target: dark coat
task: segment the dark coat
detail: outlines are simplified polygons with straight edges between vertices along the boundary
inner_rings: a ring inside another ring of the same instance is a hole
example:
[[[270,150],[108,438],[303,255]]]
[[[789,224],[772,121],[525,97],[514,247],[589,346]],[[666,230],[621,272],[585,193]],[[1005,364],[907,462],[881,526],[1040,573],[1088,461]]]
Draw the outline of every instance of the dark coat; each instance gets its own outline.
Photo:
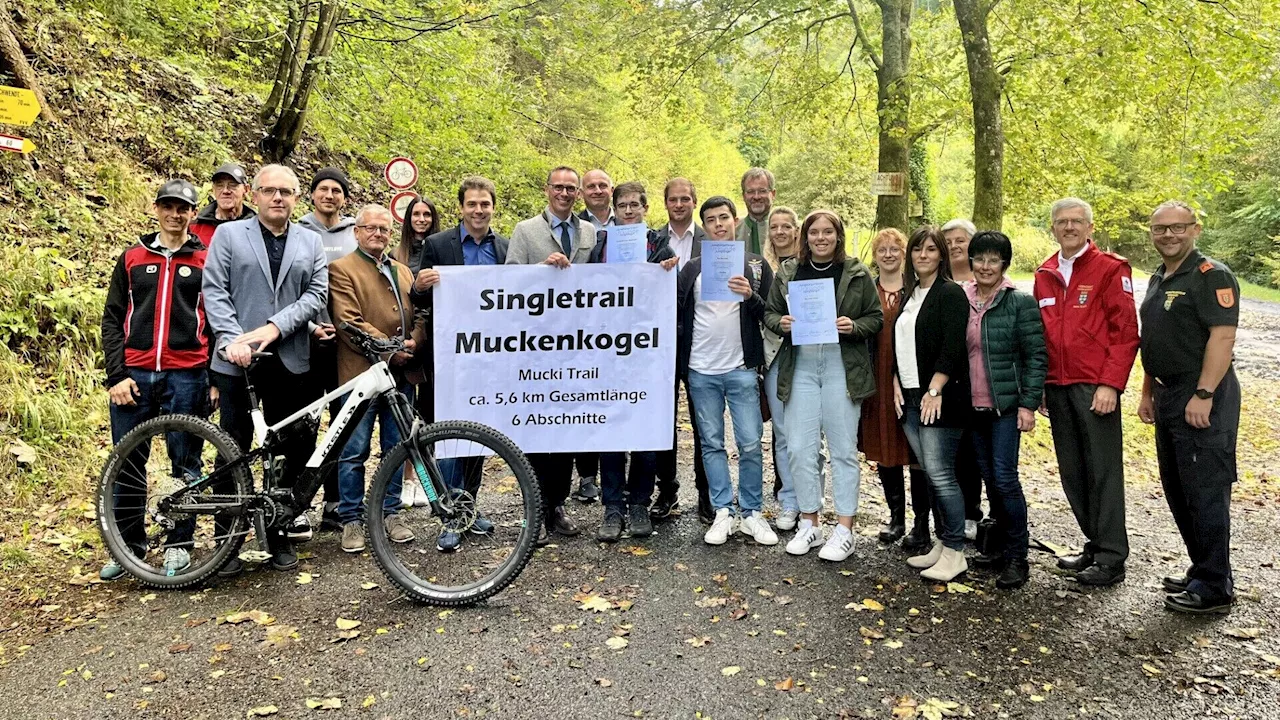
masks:
[[[991,392],[998,414],[1006,414],[1020,408],[1035,410],[1040,408],[1048,361],[1040,312],[1034,297],[1007,286],[997,292],[982,318],[981,337],[983,356]]]
[[[461,225],[456,225],[448,229],[432,235],[425,240],[417,263],[419,270],[441,266],[460,266],[466,264],[462,248]],[[494,245],[497,265],[505,264],[509,240],[494,231]],[[432,292],[430,288],[420,294],[415,288],[409,295],[414,305],[430,310],[432,303]]]
[[[687,261],[692,259],[699,258],[701,254],[701,242],[708,239],[703,228],[696,223],[693,223],[693,236],[691,257],[684,260]],[[669,230],[670,226],[669,223],[656,231],[661,239],[670,245],[670,234]]]
[[[761,368],[765,361],[763,338],[761,329],[765,308],[765,300],[772,286],[773,276],[772,270],[762,256],[747,252],[744,256],[744,275],[752,286],[753,294],[743,301],[740,314],[741,336],[745,367],[754,369]],[[687,377],[694,329],[695,307],[698,301],[694,291],[697,279],[701,272],[701,261],[699,257],[690,260],[680,272],[677,281],[678,304],[677,309],[678,338],[677,355],[677,371],[680,377]]]
[[[970,391],[966,337],[969,308],[968,300],[962,287],[952,281],[938,278],[926,297],[918,313],[915,326],[916,360],[921,389],[926,391],[935,372],[946,374],[948,379],[941,392],[942,402],[941,419],[934,425],[940,427],[967,427],[972,411],[972,400]]]

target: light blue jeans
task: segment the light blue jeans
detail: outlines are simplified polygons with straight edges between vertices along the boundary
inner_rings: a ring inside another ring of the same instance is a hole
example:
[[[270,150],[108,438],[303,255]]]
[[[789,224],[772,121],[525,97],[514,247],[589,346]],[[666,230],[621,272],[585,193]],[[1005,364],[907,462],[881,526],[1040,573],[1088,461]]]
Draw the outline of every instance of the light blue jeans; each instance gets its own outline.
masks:
[[[772,436],[776,473],[783,486],[778,494],[778,501],[784,510],[798,511],[795,488],[790,467],[789,451],[784,426],[784,405],[777,395],[778,364],[775,360],[765,377],[765,385],[766,395],[772,418]]]
[[[690,369],[687,382],[694,405],[694,418],[698,426],[711,503],[714,511],[733,507],[733,486],[724,444],[724,412],[727,403],[732,421],[735,440],[739,454],[738,506],[741,513],[760,511],[762,506],[763,460],[761,441],[764,423],[760,412],[757,372],[753,369],[739,368],[720,375],[706,375]]]
[[[791,473],[800,510],[805,513],[821,512],[823,502],[823,470],[818,461],[821,437],[826,436],[832,468],[832,492],[837,516],[854,516],[859,501],[860,473],[856,447],[861,403],[849,400],[845,372],[839,345],[833,344],[807,345],[795,348],[795,364],[790,397],[785,407],[785,424],[791,461]]]

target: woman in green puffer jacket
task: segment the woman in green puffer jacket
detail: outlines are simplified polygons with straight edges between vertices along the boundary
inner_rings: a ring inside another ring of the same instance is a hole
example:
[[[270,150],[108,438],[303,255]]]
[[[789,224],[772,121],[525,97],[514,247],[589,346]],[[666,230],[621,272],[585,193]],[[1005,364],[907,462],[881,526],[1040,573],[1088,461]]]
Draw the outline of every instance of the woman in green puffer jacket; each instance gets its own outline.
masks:
[[[1001,568],[996,587],[1011,589],[1025,584],[1029,575],[1028,552],[1027,507],[1018,472],[1020,435],[1035,428],[1035,410],[1040,406],[1047,369],[1047,359],[1042,322],[1037,304],[1032,295],[1018,291],[1005,275],[1012,258],[1011,240],[1001,232],[985,231],[974,236],[969,247],[969,257],[975,280],[964,285],[971,308],[966,334],[971,390],[974,409],[972,435],[976,454],[996,519],[997,542],[1003,545],[999,555],[978,559]]]

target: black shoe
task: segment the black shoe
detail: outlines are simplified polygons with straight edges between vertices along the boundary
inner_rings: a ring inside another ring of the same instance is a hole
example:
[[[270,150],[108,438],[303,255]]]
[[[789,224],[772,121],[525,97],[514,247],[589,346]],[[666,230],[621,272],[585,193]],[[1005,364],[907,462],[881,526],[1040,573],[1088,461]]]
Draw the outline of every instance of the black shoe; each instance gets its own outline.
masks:
[[[545,547],[549,545],[551,540],[550,534],[546,526],[544,525],[539,528],[539,533],[535,543],[536,547]]]
[[[1176,594],[1185,592],[1191,579],[1185,574],[1176,576],[1167,576],[1162,579],[1162,586],[1165,592],[1172,594]]]
[[[573,494],[573,498],[581,503],[588,504],[596,502],[600,496],[600,489],[595,477],[584,477],[580,479],[578,488]]]
[[[700,500],[698,508],[698,517],[700,522],[705,525],[710,525],[714,522],[715,514],[709,504],[704,505]]]
[[[1075,579],[1081,584],[1095,586],[1110,586],[1122,582],[1125,578],[1125,568],[1123,564],[1107,565],[1096,563],[1076,574]]]
[[[1094,557],[1092,553],[1080,553],[1082,554],[1061,557],[1057,559],[1057,565],[1060,569],[1075,572],[1080,572],[1088,568],[1094,564]]]
[[[632,538],[645,538],[653,535],[653,526],[648,513],[643,506],[635,505],[629,508],[628,527],[628,532]]]
[[[551,532],[568,537],[577,536],[582,531],[568,517],[562,505],[561,506],[553,509],[547,523],[547,529]]]
[[[982,553],[972,558],[968,562],[969,566],[975,568],[1002,571],[1006,569],[1007,562],[1003,555],[995,555]]]
[[[910,533],[902,540],[901,544],[902,550],[913,551],[922,550],[932,547],[933,539],[931,538],[927,527],[915,526]]]
[[[1183,591],[1176,594],[1168,595],[1164,601],[1165,608],[1172,611],[1190,614],[1226,614],[1230,612],[1234,604],[1234,598],[1208,599],[1196,593]]]
[[[904,536],[905,532],[905,526],[903,522],[891,522],[882,527],[878,534],[878,538],[880,542],[888,544],[896,542]]]
[[[217,572],[217,576],[223,578],[228,578],[237,576],[243,572],[244,568],[243,562],[237,557],[233,557]]]
[[[651,520],[658,521],[668,519],[678,507],[678,500],[674,495],[669,497],[660,494],[648,512]]]
[[[996,581],[996,587],[1000,589],[1014,589],[1026,584],[1029,578],[1029,563],[1024,557],[1007,562]]]
[[[341,532],[343,528],[343,524],[337,512],[336,504],[332,509],[328,509],[326,504],[326,509],[322,510],[321,522],[319,530],[323,532],[328,531]]]
[[[598,541],[611,543],[616,542],[621,538],[623,530],[624,520],[624,515],[621,509],[611,507],[606,509],[604,519],[597,533],[596,538]]]
[[[311,540],[313,536],[313,532],[309,517],[304,511],[296,517],[290,526],[286,529],[286,536],[292,541],[299,542],[303,542]]]
[[[297,556],[290,547],[289,549],[278,551],[273,554],[271,560],[271,565],[273,569],[280,571],[290,571],[296,569],[299,565],[299,561]]]

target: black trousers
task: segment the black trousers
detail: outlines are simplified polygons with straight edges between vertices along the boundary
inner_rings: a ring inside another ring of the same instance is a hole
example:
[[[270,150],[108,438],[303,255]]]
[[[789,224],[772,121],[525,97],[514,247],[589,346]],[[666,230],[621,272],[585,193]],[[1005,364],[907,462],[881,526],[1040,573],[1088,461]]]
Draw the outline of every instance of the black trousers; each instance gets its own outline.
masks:
[[[961,439],[956,458],[955,475],[963,495],[966,520],[981,521],[984,516],[981,505],[983,488],[983,478],[975,451],[972,430],[966,429]]]
[[[1234,590],[1229,556],[1231,487],[1237,476],[1236,449],[1241,400],[1240,386],[1232,367],[1216,389],[1208,429],[1193,428],[1185,422],[1185,407],[1197,387],[1198,375],[1152,383],[1155,406],[1155,437],[1160,476],[1167,501],[1191,561],[1188,590],[1209,599],[1225,599],[1233,596]]]
[[[578,476],[582,478],[592,477],[593,478],[598,476],[600,471],[600,453],[578,453],[574,458]]]
[[[322,343],[318,341],[312,336],[310,346],[310,367],[305,376],[306,382],[312,387],[310,401],[337,388],[337,369],[336,340]],[[339,499],[338,476],[338,463],[335,463],[324,469],[323,498],[325,503],[337,503]],[[342,407],[341,398],[329,404],[329,418],[331,423]]]
[[[283,365],[278,356],[273,355],[258,362],[253,369],[252,382],[261,405],[265,422],[270,425],[280,421],[311,403],[321,395],[320,389],[309,382],[306,374],[293,374]],[[211,371],[211,382],[219,391],[219,424],[236,442],[244,453],[249,450],[253,437],[251,410],[245,378]],[[315,448],[317,433],[299,428],[288,434],[282,446],[285,466],[280,486],[291,488]],[[228,492],[230,488],[218,488],[219,492]]]
[[[1085,549],[1100,564],[1123,564],[1129,555],[1125,510],[1122,425],[1119,408],[1104,416],[1095,415],[1090,409],[1097,386],[1092,384],[1076,384],[1066,386],[1046,385],[1045,398],[1063,489],[1086,540]]]
[[[660,497],[676,497],[680,487],[677,477],[678,431],[678,401],[676,405],[676,427],[673,434],[673,445],[671,450],[657,452],[657,488]],[[694,446],[693,450],[695,483],[699,499],[699,507],[711,508],[705,468],[702,457],[700,437],[697,430],[697,424],[693,420],[693,399],[686,382],[685,391],[694,439]],[[676,379],[676,395],[678,398],[680,380]]]
[[[563,504],[568,497],[571,488],[574,459],[574,453],[534,453],[526,455],[535,471],[541,491],[545,522],[550,525],[553,510]]]

